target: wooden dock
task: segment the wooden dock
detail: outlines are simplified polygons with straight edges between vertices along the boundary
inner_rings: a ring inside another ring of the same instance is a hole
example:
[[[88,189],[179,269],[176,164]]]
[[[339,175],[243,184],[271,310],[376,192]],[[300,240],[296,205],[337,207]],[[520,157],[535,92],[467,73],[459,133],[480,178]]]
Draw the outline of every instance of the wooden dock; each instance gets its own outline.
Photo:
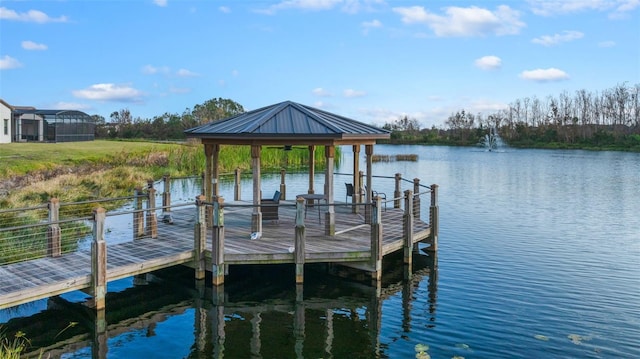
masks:
[[[437,237],[432,229],[434,225],[412,216],[411,226],[406,225],[407,211],[397,208],[379,209],[380,217],[376,226],[366,222],[363,213],[353,213],[352,206],[344,203],[334,203],[335,217],[335,235],[327,236],[325,223],[315,215],[317,208],[309,208],[308,218],[304,221],[304,235],[302,248],[295,240],[300,228],[295,216],[300,213],[295,201],[281,201],[279,209],[279,221],[263,221],[261,239],[251,240],[252,206],[230,203],[224,206],[224,237],[222,254],[216,261],[223,266],[217,270],[228,272],[234,265],[295,263],[301,269],[305,263],[329,263],[347,265],[374,273],[385,255],[402,250],[411,257],[411,249],[417,242],[427,242],[436,250]],[[207,271],[215,270],[216,260],[215,250],[220,228],[206,227],[206,242],[203,253],[198,254],[197,234],[198,208],[194,205],[171,211],[172,223],[158,222],[154,238],[148,237],[135,239],[132,232],[131,240],[116,244],[103,243],[103,253],[97,256],[92,251],[80,250],[56,256],[35,259],[0,266],[0,309],[81,289],[103,300],[108,282],[177,265],[187,265],[196,268],[204,266]],[[106,263],[102,280],[99,268],[100,255]],[[373,239],[377,234],[379,230],[381,242],[378,250]]]

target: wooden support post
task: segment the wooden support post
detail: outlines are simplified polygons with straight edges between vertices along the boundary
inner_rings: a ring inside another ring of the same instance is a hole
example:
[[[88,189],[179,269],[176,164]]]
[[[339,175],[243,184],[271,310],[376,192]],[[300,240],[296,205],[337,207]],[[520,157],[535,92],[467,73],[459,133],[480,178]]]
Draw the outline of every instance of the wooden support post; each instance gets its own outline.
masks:
[[[94,323],[94,327],[92,341],[92,358],[103,359],[107,359],[108,346],[107,342],[108,338],[106,318],[106,310],[103,308],[95,311]]]
[[[202,195],[196,196],[196,222],[194,226],[194,257],[195,279],[200,280],[204,279],[206,274],[205,272],[206,268],[205,260],[206,238],[206,234],[207,230],[206,221],[205,197]]]
[[[138,238],[143,237],[145,232],[144,229],[144,224],[143,201],[143,194],[141,188],[137,187],[134,191],[134,201],[133,224],[133,233],[134,239]]]
[[[220,196],[219,183],[219,159],[221,146],[218,144],[213,145],[212,162],[211,170],[212,170],[211,176],[212,184],[212,196]]]
[[[366,190],[365,197],[367,202],[370,203],[372,202],[372,167],[373,145],[365,145],[366,163],[366,182],[365,186]],[[365,223],[372,223],[371,217],[372,208],[368,205],[365,208]]]
[[[164,191],[162,197],[162,222],[172,224],[173,222],[171,211],[171,198],[170,175],[166,173],[163,178]]]
[[[105,309],[106,283],[106,276],[107,260],[106,243],[104,239],[104,224],[106,216],[106,212],[105,209],[100,207],[93,210],[93,219],[94,223],[93,230],[93,240],[91,248],[92,258],[91,264],[92,286],[92,293],[94,297],[94,306],[96,310]]]
[[[205,162],[205,170],[203,174],[203,192],[206,201],[211,201],[213,194],[212,182],[213,162],[213,153],[214,149],[212,144],[204,144]],[[206,207],[210,210],[206,215],[208,228],[212,225],[212,218],[211,207]]]
[[[234,174],[234,201],[240,201],[241,199],[241,172],[240,168],[236,168]]]
[[[252,335],[250,341],[250,347],[251,357],[258,358],[262,358],[261,349],[261,330],[260,325],[262,321],[261,314],[260,312],[256,312],[250,321],[252,330],[251,329]]]
[[[281,168],[280,173],[281,180],[280,184],[281,200],[286,200],[286,179],[285,174],[286,176],[286,170],[285,168]]]
[[[334,186],[333,182],[334,174],[335,146],[325,146],[325,158],[326,162],[325,179],[325,185],[324,198],[328,205],[326,208],[325,217],[325,235],[331,236],[335,236],[335,209],[333,205],[333,201],[334,197],[333,192]]]
[[[401,186],[402,176],[400,173],[396,173],[395,176],[395,180],[394,201],[394,208],[400,208],[401,202],[400,198],[402,195],[401,190]]]
[[[252,145],[251,148],[253,184],[253,203],[252,222],[251,231],[253,232],[262,233],[262,215],[260,206],[261,196],[261,146],[257,145]]]
[[[217,286],[224,284],[225,271],[224,254],[224,222],[223,205],[224,199],[221,197],[214,197],[213,202],[213,227],[212,248],[211,252],[212,260],[212,285]]]
[[[305,305],[303,301],[295,302],[293,329],[294,327],[294,338],[295,342],[294,346],[294,350],[296,354],[296,358],[304,358],[304,353],[305,327]]]
[[[360,169],[359,168],[360,161],[359,157],[360,153],[360,145],[352,145],[353,155],[353,183],[354,193],[352,196],[352,202],[355,206],[352,206],[352,213],[359,213],[360,209],[360,206],[356,205],[362,202],[362,198],[360,196],[360,191],[362,187],[361,182]]]
[[[438,244],[439,222],[439,217],[438,194],[438,184],[431,184],[431,203],[429,217],[430,217],[431,239],[431,246],[426,249],[434,252],[438,250]]]
[[[58,198],[50,198],[48,205],[49,225],[47,229],[47,255],[51,257],[57,257],[61,255],[61,230],[58,222],[59,220],[59,213],[60,203]]]
[[[155,202],[156,191],[153,187],[153,181],[149,181],[148,195],[147,202],[146,225],[146,235],[152,238],[157,238],[157,222]]]
[[[370,263],[372,271],[371,275],[374,282],[380,281],[382,277],[382,259],[383,255],[382,251],[383,229],[381,221],[381,201],[380,197],[374,197],[371,210],[372,214],[371,219],[371,261]]]
[[[304,212],[305,208],[304,198],[300,197],[296,197],[296,217],[295,238],[294,251],[296,270],[296,276],[295,280],[296,284],[302,284],[304,280],[305,246],[305,235],[306,230],[304,222]]]
[[[418,178],[414,178],[414,187],[413,191],[414,195],[414,217],[417,218],[421,218],[421,212],[420,205],[421,207],[420,190],[420,179]]]
[[[406,190],[404,199],[405,203],[405,209],[403,217],[403,238],[404,242],[403,246],[404,252],[404,263],[410,266],[412,265],[413,234],[413,223],[414,219],[413,212],[413,194],[411,190]]]
[[[309,154],[309,167],[308,188],[307,193],[310,194],[314,194],[315,192],[314,188],[315,166],[315,154],[316,146],[312,145],[308,146]]]
[[[214,296],[213,300],[214,308],[212,308],[210,312],[212,316],[211,320],[212,324],[212,341],[213,349],[211,355],[214,358],[224,358],[225,344],[226,339],[225,330],[224,300],[223,285],[213,287]]]

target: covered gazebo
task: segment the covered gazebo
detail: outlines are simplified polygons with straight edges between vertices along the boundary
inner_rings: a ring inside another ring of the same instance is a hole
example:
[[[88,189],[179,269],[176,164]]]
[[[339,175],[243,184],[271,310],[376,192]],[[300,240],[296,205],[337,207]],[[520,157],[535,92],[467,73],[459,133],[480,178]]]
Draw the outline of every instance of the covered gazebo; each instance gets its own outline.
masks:
[[[314,153],[317,146],[324,146],[326,162],[324,192],[321,197],[329,204],[325,216],[325,231],[327,235],[335,235],[335,213],[332,205],[334,201],[334,159],[336,146],[352,145],[353,155],[353,184],[356,189],[362,188],[360,181],[359,156],[361,145],[365,146],[366,159],[365,200],[370,203],[372,196],[371,187],[372,175],[371,171],[373,147],[378,139],[390,139],[389,131],[322,110],[290,101],[286,101],[185,130],[187,138],[198,138],[204,146],[206,161],[204,180],[204,194],[208,201],[219,194],[218,181],[219,172],[218,163],[221,145],[244,145],[251,146],[251,167],[253,178],[253,197],[252,230],[256,232],[262,232],[262,214],[260,209],[261,193],[261,151],[263,146],[308,146],[309,154],[309,181],[308,194],[315,194],[314,181]],[[355,204],[359,200],[359,196],[351,196]]]

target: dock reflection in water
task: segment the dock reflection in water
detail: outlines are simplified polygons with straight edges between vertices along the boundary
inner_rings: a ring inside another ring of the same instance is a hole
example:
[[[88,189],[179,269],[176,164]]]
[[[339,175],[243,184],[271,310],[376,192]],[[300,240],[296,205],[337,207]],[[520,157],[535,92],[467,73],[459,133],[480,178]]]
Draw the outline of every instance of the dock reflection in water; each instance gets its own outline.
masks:
[[[304,286],[291,284],[293,265],[236,267],[229,275],[237,277],[224,286],[214,287],[207,285],[208,281],[193,281],[192,270],[170,269],[150,275],[148,285],[130,285],[131,279],[120,284],[128,287],[120,291],[110,290],[107,296],[108,305],[106,311],[95,311],[84,306],[84,294],[49,298],[46,310],[28,317],[17,317],[2,325],[9,336],[18,331],[25,332],[31,343],[31,355],[38,356],[43,349],[44,357],[59,358],[92,358],[147,356],[159,357],[220,358],[276,358],[327,357],[373,358],[386,356],[380,342],[383,300],[392,296],[402,295],[402,331],[411,331],[411,307],[420,283],[428,275],[429,318],[419,318],[420,322],[434,322],[437,292],[437,256],[415,253],[413,274],[402,263],[402,258],[390,258],[385,264],[385,276],[379,288],[356,280],[326,276],[327,266],[311,266]],[[349,270],[340,267],[330,269],[335,275],[350,275]],[[190,320],[193,324],[193,332],[184,332]]]

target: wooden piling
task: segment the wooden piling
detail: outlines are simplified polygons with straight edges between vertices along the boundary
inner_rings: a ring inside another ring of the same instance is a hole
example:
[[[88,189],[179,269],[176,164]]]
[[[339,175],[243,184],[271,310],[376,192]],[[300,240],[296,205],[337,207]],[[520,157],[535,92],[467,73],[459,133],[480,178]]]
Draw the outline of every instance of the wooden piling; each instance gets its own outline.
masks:
[[[225,270],[224,265],[224,219],[223,208],[222,206],[224,201],[222,197],[215,196],[213,200],[213,231],[211,256],[212,258],[212,285],[217,286],[224,284]]]
[[[382,250],[383,230],[381,220],[381,201],[380,197],[375,197],[371,205],[371,257],[370,264],[372,271],[371,275],[374,282],[377,282],[381,280],[382,270],[382,260],[383,254]]]
[[[134,201],[133,224],[133,233],[134,239],[144,236],[145,231],[144,228],[144,215],[142,210],[143,206],[142,201],[142,196],[143,196],[141,188],[137,187],[134,191]]]
[[[206,272],[205,256],[206,242],[206,233],[207,229],[206,222],[206,211],[204,203],[205,199],[204,195],[200,195],[196,197],[196,222],[194,226],[194,257],[195,279],[201,280],[205,278]]]
[[[403,241],[404,239],[403,247],[404,263],[410,266],[412,265],[413,234],[413,223],[414,219],[413,208],[413,200],[414,196],[411,190],[406,190],[404,200],[405,204],[405,208],[403,216]]]
[[[286,170],[285,168],[281,168],[280,173],[281,181],[280,179],[280,184],[281,200],[286,200],[286,180],[285,174],[286,176]]]
[[[60,203],[58,198],[51,198],[48,203],[49,225],[47,229],[47,255],[51,257],[57,257],[61,255],[61,230],[58,222],[59,220],[59,213]]]
[[[421,193],[420,188],[420,179],[415,177],[413,181],[414,185],[413,191],[414,195],[414,216],[417,218],[421,218],[421,212],[420,208],[421,204],[420,193]]]
[[[396,173],[395,176],[394,200],[394,208],[400,208],[401,203],[401,199],[400,199],[402,195],[401,190],[401,186],[402,176],[400,173]]]
[[[94,305],[96,310],[104,309],[105,307],[106,286],[107,280],[106,274],[107,262],[106,243],[104,239],[104,224],[106,216],[105,208],[100,207],[93,210],[93,218],[94,222],[93,233],[93,240],[91,248],[92,257],[91,258],[92,292],[94,299]]]
[[[296,197],[296,219],[294,252],[295,254],[296,276],[295,280],[297,284],[302,284],[304,280],[305,247],[306,231],[304,220],[304,198],[300,197]]]
[[[438,250],[439,219],[438,193],[438,184],[431,184],[431,203],[429,217],[430,221],[431,235],[430,242],[431,240],[431,246],[426,249],[434,252]]]
[[[171,188],[170,184],[171,182],[169,173],[163,176],[163,181],[164,191],[162,195],[162,222],[167,223],[173,224],[173,219],[171,213]]]
[[[240,168],[236,168],[234,172],[234,201],[240,201],[241,199],[241,172]]]
[[[149,187],[148,189],[146,221],[146,228],[145,232],[147,236],[149,236],[154,239],[157,238],[157,218],[155,210],[155,199],[156,191],[153,186],[153,182],[149,180]]]

